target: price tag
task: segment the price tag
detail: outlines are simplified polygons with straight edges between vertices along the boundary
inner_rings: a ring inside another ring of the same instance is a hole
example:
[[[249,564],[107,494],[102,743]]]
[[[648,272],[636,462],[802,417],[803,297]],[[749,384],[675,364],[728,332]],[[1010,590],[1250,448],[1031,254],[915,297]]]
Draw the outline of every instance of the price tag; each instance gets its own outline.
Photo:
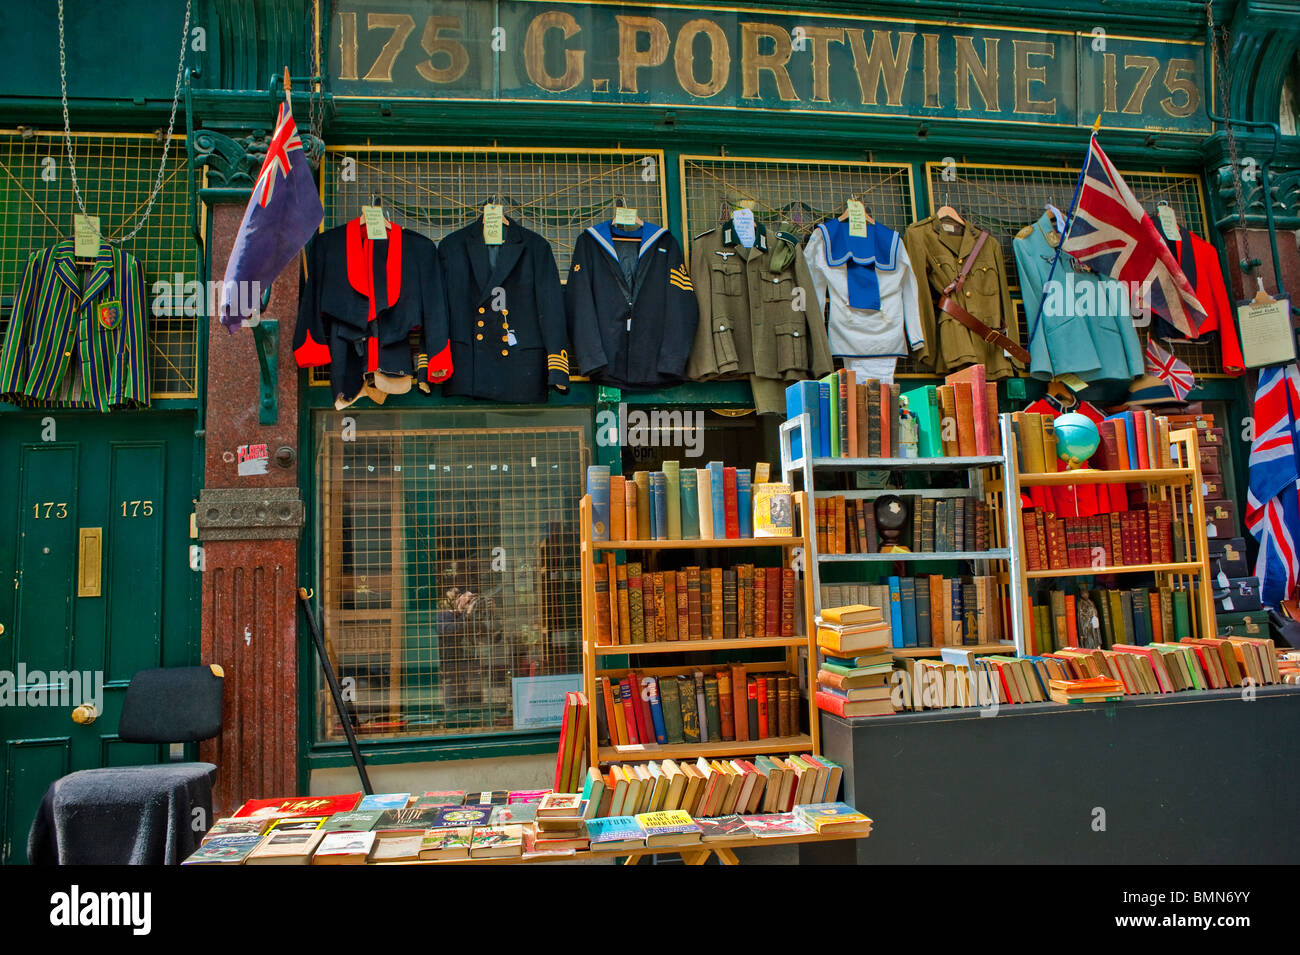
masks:
[[[847,203],[847,211],[849,227],[849,235],[855,237],[865,237],[867,233],[867,223],[865,207],[861,201],[851,198]]]
[[[756,238],[754,217],[753,210],[745,208],[735,209],[732,215],[733,227],[737,237],[743,247],[752,248]]]
[[[101,239],[100,230],[100,217],[79,214],[74,214],[74,254],[76,258],[92,258],[98,256]]]
[[[1172,208],[1166,204],[1158,207],[1157,214],[1164,235],[1171,241],[1178,241],[1181,237],[1180,232],[1175,215]]]
[[[387,239],[387,223],[381,206],[362,205],[361,214],[366,230],[367,238],[373,241],[382,241]]]
[[[1075,392],[1081,391],[1088,387],[1088,383],[1072,373],[1068,373],[1058,376],[1058,380]]]
[[[503,207],[499,204],[490,203],[484,206],[483,215],[484,243],[490,245],[501,245],[504,241],[503,229],[504,225]]]
[[[614,225],[624,227],[635,227],[637,218],[637,209],[631,207],[619,206],[615,208],[613,223]]]

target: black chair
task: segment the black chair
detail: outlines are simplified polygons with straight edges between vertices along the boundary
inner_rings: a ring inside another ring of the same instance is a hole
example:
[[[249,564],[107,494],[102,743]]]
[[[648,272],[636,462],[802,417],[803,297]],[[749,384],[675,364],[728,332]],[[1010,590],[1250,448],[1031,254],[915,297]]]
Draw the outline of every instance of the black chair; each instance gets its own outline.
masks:
[[[28,836],[28,857],[31,864],[178,864],[196,849],[212,821],[212,786],[218,767],[206,762],[173,762],[156,765],[116,767],[78,771],[56,780],[48,788]],[[221,731],[224,674],[216,665],[143,670],[135,674],[127,689],[117,735],[124,742],[163,744],[196,742],[213,738]]]

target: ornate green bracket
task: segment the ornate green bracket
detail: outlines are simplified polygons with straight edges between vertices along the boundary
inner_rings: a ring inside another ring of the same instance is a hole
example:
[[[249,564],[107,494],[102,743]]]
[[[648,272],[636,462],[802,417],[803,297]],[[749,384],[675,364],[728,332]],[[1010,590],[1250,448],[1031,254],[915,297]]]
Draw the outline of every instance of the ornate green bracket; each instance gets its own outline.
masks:
[[[251,327],[258,357],[260,390],[259,399],[259,425],[274,425],[278,421],[278,319],[264,319]]]

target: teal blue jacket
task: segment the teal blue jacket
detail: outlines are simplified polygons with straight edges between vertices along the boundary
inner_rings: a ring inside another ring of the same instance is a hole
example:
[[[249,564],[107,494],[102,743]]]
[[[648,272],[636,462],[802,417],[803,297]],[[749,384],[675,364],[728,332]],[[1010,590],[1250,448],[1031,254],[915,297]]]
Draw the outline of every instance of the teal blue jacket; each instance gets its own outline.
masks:
[[[1112,279],[1101,277],[1090,271],[1077,270],[1070,255],[1062,253],[1052,277],[1053,287],[1045,301],[1042,294],[1057,250],[1047,239],[1055,231],[1052,217],[1047,213],[1013,241],[1028,334],[1031,375],[1046,379],[1070,373],[1085,381],[1128,380],[1144,374],[1143,355],[1122,285]]]

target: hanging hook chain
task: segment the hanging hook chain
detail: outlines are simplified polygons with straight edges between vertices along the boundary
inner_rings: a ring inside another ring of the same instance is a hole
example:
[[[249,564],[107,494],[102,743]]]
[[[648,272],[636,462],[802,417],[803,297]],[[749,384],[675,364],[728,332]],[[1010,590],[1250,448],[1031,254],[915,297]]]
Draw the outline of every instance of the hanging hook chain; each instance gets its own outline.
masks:
[[[178,68],[168,126],[158,170],[152,190],[142,215],[129,232],[119,238],[102,237],[107,243],[120,245],[129,241],[142,229],[149,218],[161,189],[166,169],[166,164],[174,129],[184,71],[186,48],[188,42],[192,0],[187,0],[184,24],[182,30]],[[86,206],[77,177],[68,109],[64,20],[64,0],[58,0],[59,58],[62,109],[66,147],[71,178],[76,202],[82,214],[86,214]]]

